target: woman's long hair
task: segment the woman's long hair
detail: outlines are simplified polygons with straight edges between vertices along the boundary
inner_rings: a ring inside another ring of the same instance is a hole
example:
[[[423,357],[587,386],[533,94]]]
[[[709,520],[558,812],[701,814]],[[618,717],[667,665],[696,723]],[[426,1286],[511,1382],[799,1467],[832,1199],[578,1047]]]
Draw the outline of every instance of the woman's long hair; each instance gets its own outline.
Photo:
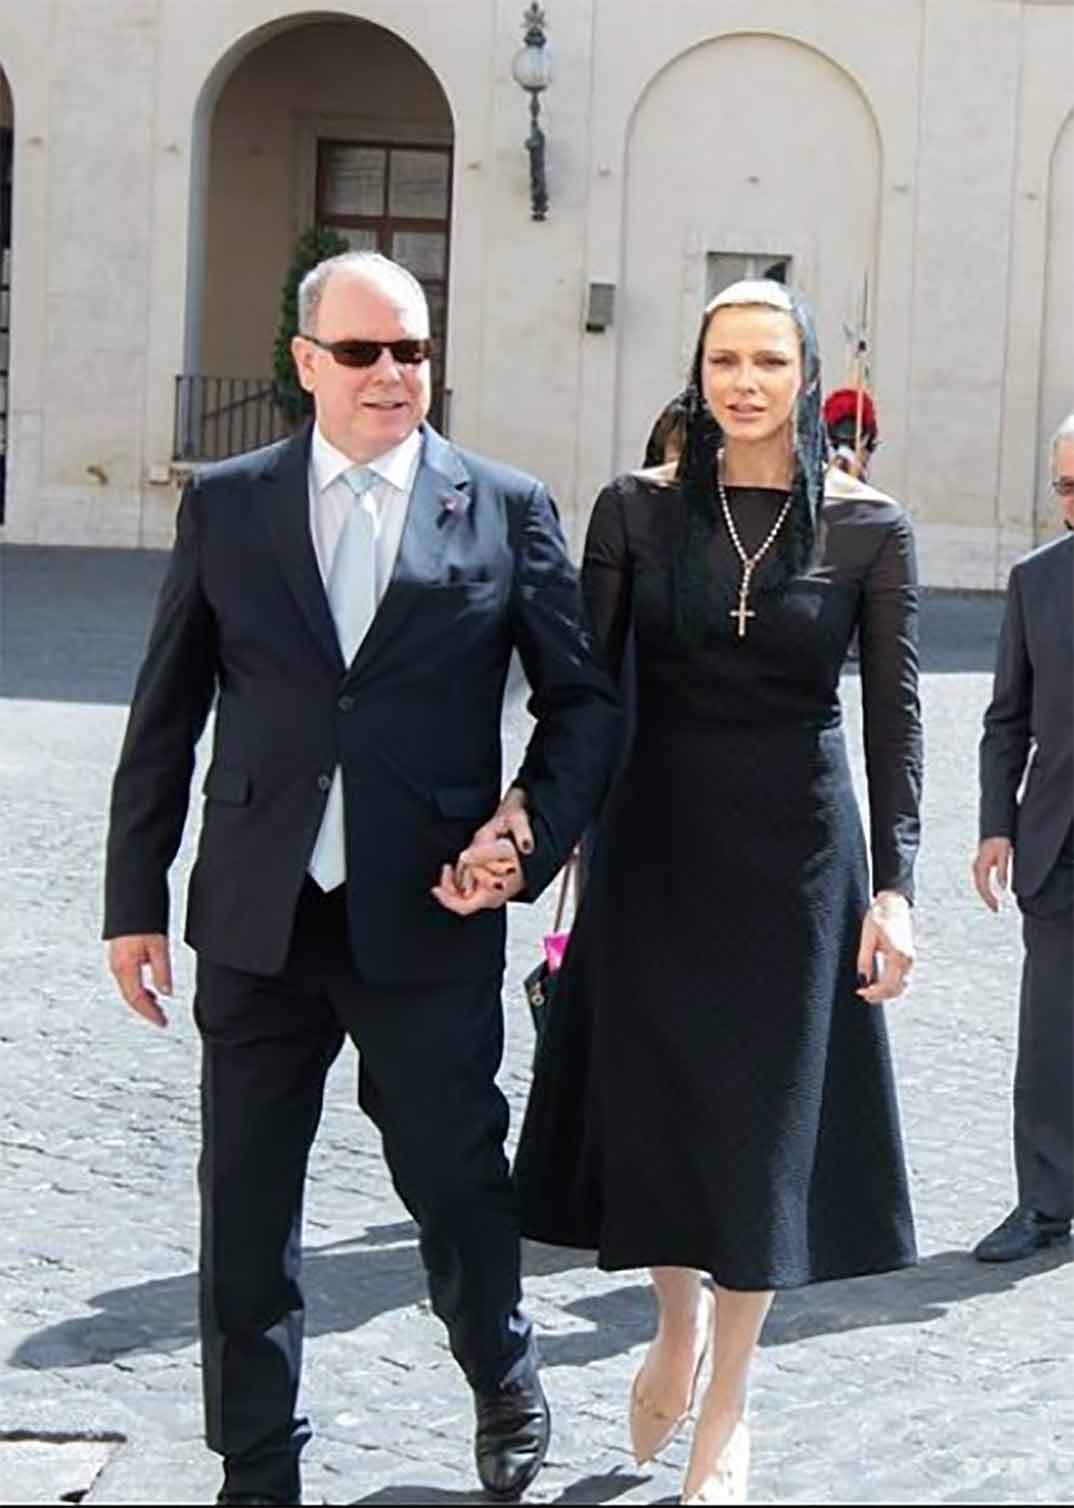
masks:
[[[733,285],[706,305],[684,398],[686,410],[685,441],[679,467],[680,501],[673,580],[674,590],[673,610],[676,633],[685,644],[697,647],[715,618],[714,611],[725,609],[733,594],[716,583],[712,567],[712,539],[722,522],[716,489],[717,458],[724,442],[723,431],[704,398],[702,375],[705,340],[714,315],[722,308],[760,306],[780,309],[790,314],[799,333],[803,378],[794,416],[792,507],[778,547],[760,567],[754,579],[755,596],[778,589],[791,577],[809,569],[815,555],[827,455],[826,435],[822,417],[820,356],[812,313],[802,295],[775,282],[753,281]]]

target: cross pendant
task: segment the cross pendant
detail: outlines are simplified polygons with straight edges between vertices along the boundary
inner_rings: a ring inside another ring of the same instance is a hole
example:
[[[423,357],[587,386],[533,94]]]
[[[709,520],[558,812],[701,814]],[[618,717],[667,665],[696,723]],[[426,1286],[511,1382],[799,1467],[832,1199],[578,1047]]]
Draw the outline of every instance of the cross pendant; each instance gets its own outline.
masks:
[[[733,619],[738,619],[738,638],[744,638],[746,634],[747,620],[756,616],[755,612],[747,608],[747,596],[745,591],[740,593],[739,606],[728,615]]]

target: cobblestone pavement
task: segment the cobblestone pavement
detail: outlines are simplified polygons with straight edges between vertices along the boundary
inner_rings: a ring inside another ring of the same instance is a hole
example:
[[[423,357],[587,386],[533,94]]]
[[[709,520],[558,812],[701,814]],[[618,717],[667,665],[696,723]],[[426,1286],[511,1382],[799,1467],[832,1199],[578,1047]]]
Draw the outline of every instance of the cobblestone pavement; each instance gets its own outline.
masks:
[[[202,1449],[194,1320],[196,1041],[190,1018],[191,957],[181,955],[171,1029],[159,1034],[129,1015],[113,994],[98,941],[101,851],[108,784],[161,556],[6,549],[0,558],[4,649],[2,1014],[0,1018],[0,1500],[77,1501],[108,1503],[208,1502],[217,1488],[216,1462]],[[966,860],[974,836],[975,747],[999,613],[995,599],[931,598],[926,605],[928,785],[919,905],[920,962],[913,993],[892,1015],[921,1243],[921,1266],[897,1276],[826,1285],[778,1299],[758,1361],[753,1398],[756,1501],[845,1503],[1074,1502],[1074,1326],[1069,1247],[1009,1269],[977,1266],[966,1250],[1010,1205],[1009,1089],[1020,943],[1014,911],[994,919],[969,897]],[[389,1504],[477,1502],[470,1467],[470,1400],[426,1304],[414,1230],[389,1188],[371,1129],[354,1109],[355,1063],[346,1054],[335,1067],[311,1174],[306,1267],[309,1330],[304,1397],[319,1432],[306,1457],[308,1502]],[[556,1426],[550,1462],[533,1499],[568,1504],[674,1501],[685,1451],[680,1442],[651,1473],[636,1473],[625,1444],[624,1400],[653,1319],[642,1274],[599,1275],[579,1254],[529,1248],[527,1292],[540,1332]],[[507,1001],[510,1041],[502,1080],[517,1114],[526,1090],[530,1032],[519,989],[551,906],[513,910]],[[517,749],[527,722],[517,685],[506,717],[507,744]],[[857,683],[848,677],[845,700],[856,729]]]

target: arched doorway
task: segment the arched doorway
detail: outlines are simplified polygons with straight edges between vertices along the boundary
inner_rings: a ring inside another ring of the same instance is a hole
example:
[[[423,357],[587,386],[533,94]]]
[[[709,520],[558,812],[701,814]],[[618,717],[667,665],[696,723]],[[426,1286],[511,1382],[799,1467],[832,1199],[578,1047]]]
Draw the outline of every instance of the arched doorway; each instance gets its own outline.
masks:
[[[9,438],[11,318],[12,297],[12,212],[14,137],[14,109],[11,93],[4,71],[0,66],[0,524],[4,522]]]
[[[1069,115],[1059,135],[1052,158],[1048,223],[1047,271],[1042,353],[1037,502],[1034,533],[1037,541],[1053,537],[1060,528],[1059,511],[1049,486],[1050,439],[1058,425],[1074,407],[1074,385],[1071,381],[1074,321],[1074,288],[1069,271],[1074,262],[1074,118]]]
[[[700,316],[707,298],[739,276],[773,276],[803,287],[816,309],[827,383],[836,386],[848,376],[848,342],[843,328],[858,320],[866,273],[875,299],[882,150],[873,113],[856,83],[827,57],[805,45],[774,35],[742,34],[712,40],[678,57],[653,80],[637,107],[628,136],[623,255],[623,315],[617,390],[616,465],[638,465],[651,419],[684,382]]]
[[[444,381],[448,312],[454,131],[450,106],[434,73],[408,44],[386,29],[358,19],[294,19],[241,45],[205,86],[195,167],[186,350],[187,376],[198,380],[179,407],[177,442],[192,460],[234,453],[276,437],[283,427],[271,401],[272,347],[279,317],[282,286],[299,233],[314,223],[332,227],[354,247],[378,249],[409,267],[427,290],[435,342],[433,423],[444,421]]]

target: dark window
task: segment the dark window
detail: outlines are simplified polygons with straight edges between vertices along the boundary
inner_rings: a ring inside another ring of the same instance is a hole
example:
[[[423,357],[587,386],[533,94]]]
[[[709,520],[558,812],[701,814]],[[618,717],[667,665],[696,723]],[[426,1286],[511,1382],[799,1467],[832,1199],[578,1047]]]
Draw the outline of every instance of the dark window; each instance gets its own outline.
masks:
[[[714,297],[725,288],[738,281],[746,279],[766,279],[785,284],[791,280],[792,260],[789,256],[765,254],[709,253],[707,257],[707,299]]]

